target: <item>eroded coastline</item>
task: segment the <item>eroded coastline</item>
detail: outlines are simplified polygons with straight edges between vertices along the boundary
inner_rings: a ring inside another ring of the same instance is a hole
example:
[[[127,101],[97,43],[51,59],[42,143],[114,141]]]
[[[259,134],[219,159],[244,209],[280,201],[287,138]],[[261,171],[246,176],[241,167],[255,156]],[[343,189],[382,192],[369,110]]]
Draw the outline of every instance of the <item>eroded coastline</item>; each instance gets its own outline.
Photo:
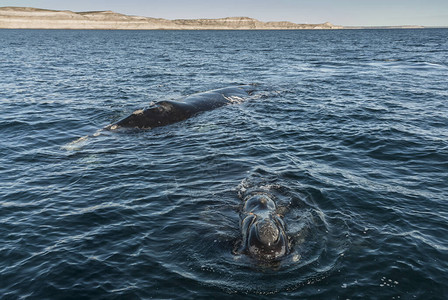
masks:
[[[318,29],[341,29],[344,27],[334,25],[328,22],[320,24],[298,24],[286,21],[276,22],[264,22],[248,17],[231,17],[216,19],[183,19],[169,20],[167,19],[125,15],[111,11],[75,12],[65,10],[61,11],[24,7],[0,7],[0,28],[19,29],[95,29],[118,30],[273,30]]]

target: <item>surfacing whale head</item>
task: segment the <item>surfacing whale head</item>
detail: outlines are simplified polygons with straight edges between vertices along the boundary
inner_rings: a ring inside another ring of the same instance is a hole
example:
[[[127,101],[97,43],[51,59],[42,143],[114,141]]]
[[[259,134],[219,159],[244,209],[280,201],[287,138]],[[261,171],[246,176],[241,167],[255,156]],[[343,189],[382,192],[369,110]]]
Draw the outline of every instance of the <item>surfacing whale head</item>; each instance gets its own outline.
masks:
[[[243,210],[244,218],[242,222],[243,239],[242,244],[244,252],[256,259],[266,261],[278,260],[289,253],[289,242],[286,234],[285,225],[280,215],[276,214],[276,206],[273,200],[266,195],[259,194],[251,197],[246,201]]]

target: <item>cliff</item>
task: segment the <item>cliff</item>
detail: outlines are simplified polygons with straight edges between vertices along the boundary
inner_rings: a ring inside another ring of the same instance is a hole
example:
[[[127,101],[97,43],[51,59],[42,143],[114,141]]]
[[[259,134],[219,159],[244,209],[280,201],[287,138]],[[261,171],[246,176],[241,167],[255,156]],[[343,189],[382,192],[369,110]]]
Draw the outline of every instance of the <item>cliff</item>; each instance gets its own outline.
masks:
[[[252,18],[244,17],[232,17],[216,19],[182,19],[172,20],[135,16],[130,16],[109,11],[79,12],[50,10],[24,7],[0,7],[0,28],[21,29],[98,29],[121,30],[153,30],[157,29],[178,30],[255,30],[290,29],[340,29],[343,27],[332,25],[331,23],[315,24],[297,24],[290,22],[263,22]]]

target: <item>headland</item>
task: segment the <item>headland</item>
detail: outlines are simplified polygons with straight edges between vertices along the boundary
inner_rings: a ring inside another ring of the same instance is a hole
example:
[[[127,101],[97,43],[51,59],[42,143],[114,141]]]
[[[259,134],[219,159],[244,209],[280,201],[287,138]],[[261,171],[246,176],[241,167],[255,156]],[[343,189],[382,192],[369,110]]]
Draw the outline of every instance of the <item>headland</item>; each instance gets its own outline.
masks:
[[[287,30],[310,29],[341,29],[344,27],[334,25],[328,22],[320,24],[298,24],[286,21],[274,22],[264,22],[248,17],[231,17],[215,19],[182,19],[168,20],[168,19],[126,15],[110,11],[101,11],[75,12],[67,10],[53,10],[25,7],[0,7],[0,28],[17,29],[92,29],[115,30]]]

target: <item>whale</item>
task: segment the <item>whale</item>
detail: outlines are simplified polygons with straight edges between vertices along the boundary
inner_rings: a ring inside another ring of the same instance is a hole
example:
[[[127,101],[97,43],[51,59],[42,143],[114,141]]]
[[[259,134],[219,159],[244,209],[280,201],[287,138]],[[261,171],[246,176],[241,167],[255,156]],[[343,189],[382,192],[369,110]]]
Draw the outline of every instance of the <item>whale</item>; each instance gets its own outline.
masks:
[[[146,108],[134,111],[133,113],[115,123],[110,124],[98,130],[92,135],[87,135],[79,138],[61,147],[63,149],[70,151],[81,149],[88,141],[90,137],[98,137],[105,131],[112,131],[129,128],[140,129],[150,129],[171,124],[185,120],[200,113],[218,108],[222,106],[230,104],[241,103],[254,93],[255,89],[255,84],[250,84],[246,85],[239,85],[222,88],[194,94],[175,100],[164,100],[152,103]]]
[[[193,94],[177,100],[165,100],[152,103],[149,107],[135,111],[130,115],[122,119],[115,123],[106,126],[102,129],[109,130],[116,130],[120,128],[127,128],[150,129],[171,124],[185,120],[202,112],[212,110],[222,106],[234,103],[240,103],[254,92],[255,88],[254,85],[239,85]]]
[[[290,253],[291,249],[291,244],[286,232],[286,225],[272,196],[264,192],[248,195],[243,199],[244,203],[241,213],[241,218],[240,227],[242,236],[242,240],[239,248],[234,254],[245,254],[257,260],[267,262],[278,261]]]

